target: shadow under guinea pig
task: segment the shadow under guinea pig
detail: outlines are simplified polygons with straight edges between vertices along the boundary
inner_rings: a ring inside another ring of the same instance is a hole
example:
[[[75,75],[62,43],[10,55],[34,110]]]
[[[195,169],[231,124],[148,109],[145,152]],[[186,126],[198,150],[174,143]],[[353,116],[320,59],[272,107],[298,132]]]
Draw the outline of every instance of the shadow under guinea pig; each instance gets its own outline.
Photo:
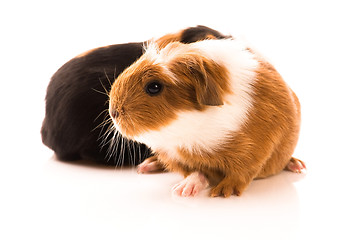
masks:
[[[140,57],[143,53],[145,42],[129,43],[112,45],[95,49],[74,58],[63,65],[52,77],[48,86],[45,99],[46,103],[45,116],[41,131],[43,143],[54,151],[58,159],[68,161],[83,159],[111,165],[137,165],[152,154],[150,149],[144,145],[132,142],[114,134],[112,123],[108,115],[108,94],[112,84],[120,73]],[[179,41],[185,43],[189,43],[209,38],[230,38],[213,29],[203,26],[198,26],[185,29],[177,33],[166,35],[162,38],[165,42],[170,41]]]

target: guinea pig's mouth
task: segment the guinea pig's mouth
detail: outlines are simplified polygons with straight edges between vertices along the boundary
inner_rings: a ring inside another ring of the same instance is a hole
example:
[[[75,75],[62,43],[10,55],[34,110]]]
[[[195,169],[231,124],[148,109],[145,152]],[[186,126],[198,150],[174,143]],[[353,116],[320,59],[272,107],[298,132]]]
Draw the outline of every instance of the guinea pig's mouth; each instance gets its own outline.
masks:
[[[120,112],[111,108],[110,107],[109,111],[113,124],[117,131],[123,136],[129,139],[134,139],[135,133],[135,127],[131,124],[131,119],[129,115],[124,112],[126,111],[121,110]]]

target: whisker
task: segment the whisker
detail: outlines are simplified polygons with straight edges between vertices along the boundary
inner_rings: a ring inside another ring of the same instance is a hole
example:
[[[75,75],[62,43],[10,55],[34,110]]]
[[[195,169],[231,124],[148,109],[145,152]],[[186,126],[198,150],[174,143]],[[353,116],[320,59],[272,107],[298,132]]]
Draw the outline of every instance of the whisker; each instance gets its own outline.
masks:
[[[133,162],[134,158],[133,160],[134,153],[134,151],[132,151],[132,149],[131,143],[133,143],[131,141],[127,141],[127,145],[129,150],[130,156],[130,160],[129,158],[130,162],[130,166],[131,164],[133,167]],[[132,152],[133,154],[131,154]]]
[[[114,66],[114,72],[113,76],[114,80],[117,78],[116,73],[116,66]]]
[[[117,168],[121,166],[122,164],[122,156],[121,158],[122,154],[122,143],[123,139],[121,137],[117,136],[117,155],[115,164],[115,168]],[[117,132],[116,134],[118,135],[119,133]],[[118,151],[119,146],[120,148]]]
[[[103,92],[96,89],[95,88],[91,88],[92,90],[96,92],[104,95],[109,96],[109,93],[107,92]],[[104,86],[103,85],[103,87],[104,87]]]
[[[111,139],[110,145],[108,149],[109,153],[109,158],[114,157],[116,158],[117,154],[117,135],[118,131],[114,128],[113,129],[113,135]]]
[[[106,125],[111,124],[112,124],[112,120],[110,118],[106,120],[105,120],[101,123],[98,125],[98,128],[102,127],[101,128],[101,133],[102,131]]]
[[[116,169],[118,165],[121,159],[120,158],[120,154],[121,156],[120,152],[122,151],[122,147],[120,143],[122,140],[123,142],[123,140],[120,133],[118,132],[120,131],[116,131],[116,152],[115,159],[117,159],[116,165]],[[119,151],[119,147],[120,145],[120,149]],[[122,162],[121,165],[123,164]]]
[[[107,80],[108,80],[109,85],[112,86],[112,82],[109,77],[105,69],[103,69],[105,75]],[[115,78],[114,77],[114,79],[115,79]],[[103,85],[103,84],[102,83],[102,85]]]
[[[107,145],[109,145],[107,151],[107,155],[105,156],[109,158],[109,161],[112,155],[112,150],[114,143],[113,143],[115,131],[114,133],[114,126],[113,126],[111,127],[107,130],[107,131],[106,135],[103,140],[102,143],[104,148]],[[113,135],[110,139],[109,137],[112,133]]]
[[[125,152],[126,148],[125,150],[125,143],[126,139],[120,135],[120,134],[119,132],[119,137],[120,141],[118,141],[118,145],[120,142],[120,153],[117,161],[117,165],[115,166],[122,168],[124,164]]]
[[[132,150],[133,155],[131,155],[131,162],[132,166],[136,166],[136,151],[135,142],[133,141],[131,141],[132,147],[133,152]],[[131,116],[127,113],[127,117],[129,118],[131,124],[130,124],[132,127],[134,132],[135,130],[135,125],[133,120]],[[128,142],[128,147],[131,148],[130,143],[129,145],[129,140]],[[137,147],[140,148],[140,146]],[[140,152],[140,149],[139,150]]]
[[[108,116],[105,116],[103,120],[100,124],[97,124],[99,125],[92,130],[94,130],[101,127],[102,128],[103,128],[108,124],[112,123],[112,119]]]
[[[136,152],[137,144],[133,141],[132,140],[133,150],[133,154],[134,162],[133,166],[136,166],[137,165],[137,161],[139,161],[139,159],[137,159],[137,150]]]
[[[109,109],[106,109],[104,110],[100,113],[98,115],[94,120],[94,123],[102,114],[106,114],[105,115],[103,119],[102,123],[99,124],[99,125],[92,129],[92,131],[93,131],[99,127],[106,123],[109,123],[109,121],[112,121],[109,115],[108,110]]]
[[[110,124],[104,134],[102,136],[101,133],[102,131],[100,133],[100,137],[99,135],[98,140],[103,137],[103,141],[102,142],[106,140],[112,132],[114,127],[114,125]],[[102,128],[102,130],[103,130],[106,125],[104,124]]]
[[[139,144],[137,144],[138,152],[138,159],[137,166],[142,160],[141,145]]]

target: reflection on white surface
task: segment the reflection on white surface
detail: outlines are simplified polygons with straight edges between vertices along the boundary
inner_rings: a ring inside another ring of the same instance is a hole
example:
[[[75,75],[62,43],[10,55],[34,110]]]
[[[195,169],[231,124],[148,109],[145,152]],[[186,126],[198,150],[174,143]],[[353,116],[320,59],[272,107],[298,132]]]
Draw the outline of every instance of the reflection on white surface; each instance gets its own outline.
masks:
[[[286,172],[267,179],[254,181],[241,197],[232,197],[228,199],[208,197],[208,191],[202,192],[199,196],[192,198],[181,198],[171,194],[171,187],[183,178],[179,175],[172,173],[138,175],[134,169],[116,169],[109,167],[85,166],[60,162],[54,159],[49,159],[37,177],[37,182],[33,189],[34,205],[28,207],[42,226],[46,226],[45,234],[52,234],[51,229],[57,230],[60,225],[67,229],[74,229],[79,232],[78,226],[93,229],[84,236],[97,229],[97,224],[109,226],[109,229],[101,230],[109,233],[122,235],[132,233],[145,237],[159,232],[178,233],[180,238],[195,234],[209,235],[223,237],[231,237],[240,232],[244,236],[279,236],[286,239],[298,231],[300,210],[299,197],[293,183],[303,176]],[[58,233],[64,237],[68,235],[65,233]],[[100,232],[99,237],[104,233]]]
[[[2,216],[6,216],[4,231],[10,234],[14,240],[31,236],[36,236],[46,239],[82,238],[93,239],[105,238],[116,239],[124,237],[132,239],[141,239],[156,235],[160,239],[177,239],[207,237],[214,239],[241,236],[245,239],[302,239],[317,236],[353,236],[350,232],[344,233],[345,228],[335,228],[344,224],[342,219],[331,217],[330,211],[339,216],[349,216],[358,202],[354,199],[349,202],[350,206],[345,205],[341,211],[335,207],[339,201],[348,196],[330,195],[335,182],[314,176],[317,166],[309,171],[306,175],[287,172],[265,179],[253,181],[247,190],[239,197],[233,196],[229,198],[210,198],[207,191],[202,191],[198,197],[184,198],[171,195],[171,187],[183,178],[175,173],[137,174],[135,168],[127,168],[119,169],[91,164],[84,161],[69,163],[64,163],[51,156],[49,159],[26,165],[27,168],[19,169],[18,176],[8,175],[8,180],[12,179],[12,184],[5,189],[6,196],[3,200]],[[347,229],[352,227],[352,223],[345,225]],[[333,186],[327,186],[327,182]]]

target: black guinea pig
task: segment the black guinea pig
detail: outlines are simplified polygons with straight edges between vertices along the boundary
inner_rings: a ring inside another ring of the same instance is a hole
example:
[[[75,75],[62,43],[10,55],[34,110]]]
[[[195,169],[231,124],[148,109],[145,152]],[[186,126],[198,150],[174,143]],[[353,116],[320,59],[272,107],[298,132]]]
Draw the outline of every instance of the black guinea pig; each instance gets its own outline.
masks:
[[[134,62],[143,54],[145,42],[136,42],[134,43],[118,44],[97,48],[75,57],[63,65],[52,77],[48,86],[45,99],[46,103],[45,116],[41,131],[43,143],[54,151],[58,159],[68,161],[82,159],[86,159],[111,165],[137,165],[150,155],[150,150],[144,145],[127,140],[118,135],[117,131],[114,131],[108,112],[108,94],[114,81],[120,73]],[[230,38],[206,26],[197,26],[181,30],[176,33],[166,35],[155,41],[161,48],[171,42],[178,41],[184,43],[189,43],[211,38],[217,39]]]

